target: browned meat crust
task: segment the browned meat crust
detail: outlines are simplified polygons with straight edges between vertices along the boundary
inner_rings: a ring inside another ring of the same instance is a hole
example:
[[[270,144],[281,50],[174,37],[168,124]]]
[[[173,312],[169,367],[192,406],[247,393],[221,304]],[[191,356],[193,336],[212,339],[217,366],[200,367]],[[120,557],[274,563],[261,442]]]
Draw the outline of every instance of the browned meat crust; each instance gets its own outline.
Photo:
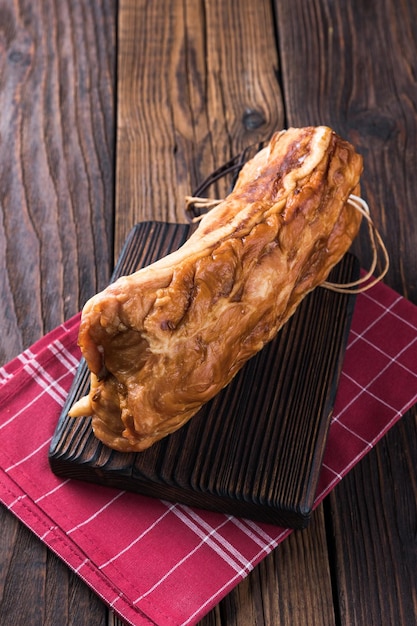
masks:
[[[346,201],[351,193],[357,193],[363,161],[351,145],[326,127],[309,127],[279,132],[243,169],[233,192],[220,204],[204,217],[195,233],[178,251],[129,276],[121,278],[87,302],[83,311],[78,343],[93,375],[90,395],[72,408],[71,415],[92,415],[93,432],[107,445],[120,451],[141,451],[180,427],[229,382],[246,361],[274,337],[305,295],[326,279],[330,270],[341,258],[358,232],[362,216]]]

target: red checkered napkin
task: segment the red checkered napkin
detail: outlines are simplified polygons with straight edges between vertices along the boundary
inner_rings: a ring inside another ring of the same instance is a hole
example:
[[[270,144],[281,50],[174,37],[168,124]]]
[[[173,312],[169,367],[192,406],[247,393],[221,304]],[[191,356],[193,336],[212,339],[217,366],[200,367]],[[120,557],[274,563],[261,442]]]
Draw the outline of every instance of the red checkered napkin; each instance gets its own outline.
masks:
[[[99,596],[125,620],[132,625],[156,624],[163,625],[195,624],[291,532],[287,529],[190,508],[114,489],[58,478],[50,471],[47,457],[50,442],[79,359],[76,343],[79,320],[78,316],[45,337],[0,370],[0,497],[3,503],[94,589]],[[316,500],[316,505],[417,400],[417,308],[384,285],[379,285],[358,297]]]

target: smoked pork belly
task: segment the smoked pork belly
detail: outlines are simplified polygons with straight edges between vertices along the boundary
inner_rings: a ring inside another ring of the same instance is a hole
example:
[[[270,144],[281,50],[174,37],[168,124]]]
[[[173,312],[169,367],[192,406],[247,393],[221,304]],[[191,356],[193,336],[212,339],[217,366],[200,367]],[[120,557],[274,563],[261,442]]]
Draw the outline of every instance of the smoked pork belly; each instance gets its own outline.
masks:
[[[345,254],[360,229],[361,215],[349,201],[350,194],[358,194],[363,161],[352,146],[326,126],[287,129],[275,134],[267,146],[243,167],[233,191],[203,218],[194,233],[180,249],[131,275],[120,278],[87,302],[83,310],[78,342],[91,374],[91,391],[73,406],[70,416],[91,416],[94,435],[108,446],[120,451],[141,451],[181,427],[207,402],[226,386],[247,361],[273,339],[306,295],[326,280],[331,269]]]

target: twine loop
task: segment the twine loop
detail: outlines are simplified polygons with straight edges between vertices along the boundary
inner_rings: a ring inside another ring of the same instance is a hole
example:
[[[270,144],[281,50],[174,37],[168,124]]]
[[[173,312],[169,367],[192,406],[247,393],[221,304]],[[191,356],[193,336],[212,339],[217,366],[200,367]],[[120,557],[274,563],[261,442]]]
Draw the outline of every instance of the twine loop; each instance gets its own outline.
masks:
[[[369,270],[357,280],[349,283],[334,283],[327,281],[323,282],[321,286],[330,290],[342,293],[358,294],[367,291],[381,281],[388,271],[389,267],[389,256],[386,247],[382,238],[371,217],[369,206],[363,199],[358,196],[351,194],[348,198],[348,203],[361,213],[367,222],[369,238],[371,245],[373,258]],[[381,271],[377,276],[373,276],[378,260],[378,250],[381,250],[383,265]]]

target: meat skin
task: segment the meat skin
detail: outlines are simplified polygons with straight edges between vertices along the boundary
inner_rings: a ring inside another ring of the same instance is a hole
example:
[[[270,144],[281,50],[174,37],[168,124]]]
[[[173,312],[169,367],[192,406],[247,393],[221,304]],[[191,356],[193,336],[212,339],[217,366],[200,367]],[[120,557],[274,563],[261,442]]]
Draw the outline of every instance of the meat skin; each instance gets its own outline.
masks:
[[[122,277],[87,302],[83,310],[78,342],[91,372],[91,389],[88,397],[76,403],[69,413],[73,416],[91,415],[94,434],[109,447],[122,451],[141,451],[185,424],[201,407],[227,385],[246,362],[273,338],[293,313],[305,295],[325,281],[331,269],[345,254],[359,230],[362,217],[348,201],[349,194],[358,194],[363,161],[353,147],[326,126],[286,130],[276,133],[268,145],[244,166],[232,193],[205,216],[192,236],[179,250],[129,276]]]

